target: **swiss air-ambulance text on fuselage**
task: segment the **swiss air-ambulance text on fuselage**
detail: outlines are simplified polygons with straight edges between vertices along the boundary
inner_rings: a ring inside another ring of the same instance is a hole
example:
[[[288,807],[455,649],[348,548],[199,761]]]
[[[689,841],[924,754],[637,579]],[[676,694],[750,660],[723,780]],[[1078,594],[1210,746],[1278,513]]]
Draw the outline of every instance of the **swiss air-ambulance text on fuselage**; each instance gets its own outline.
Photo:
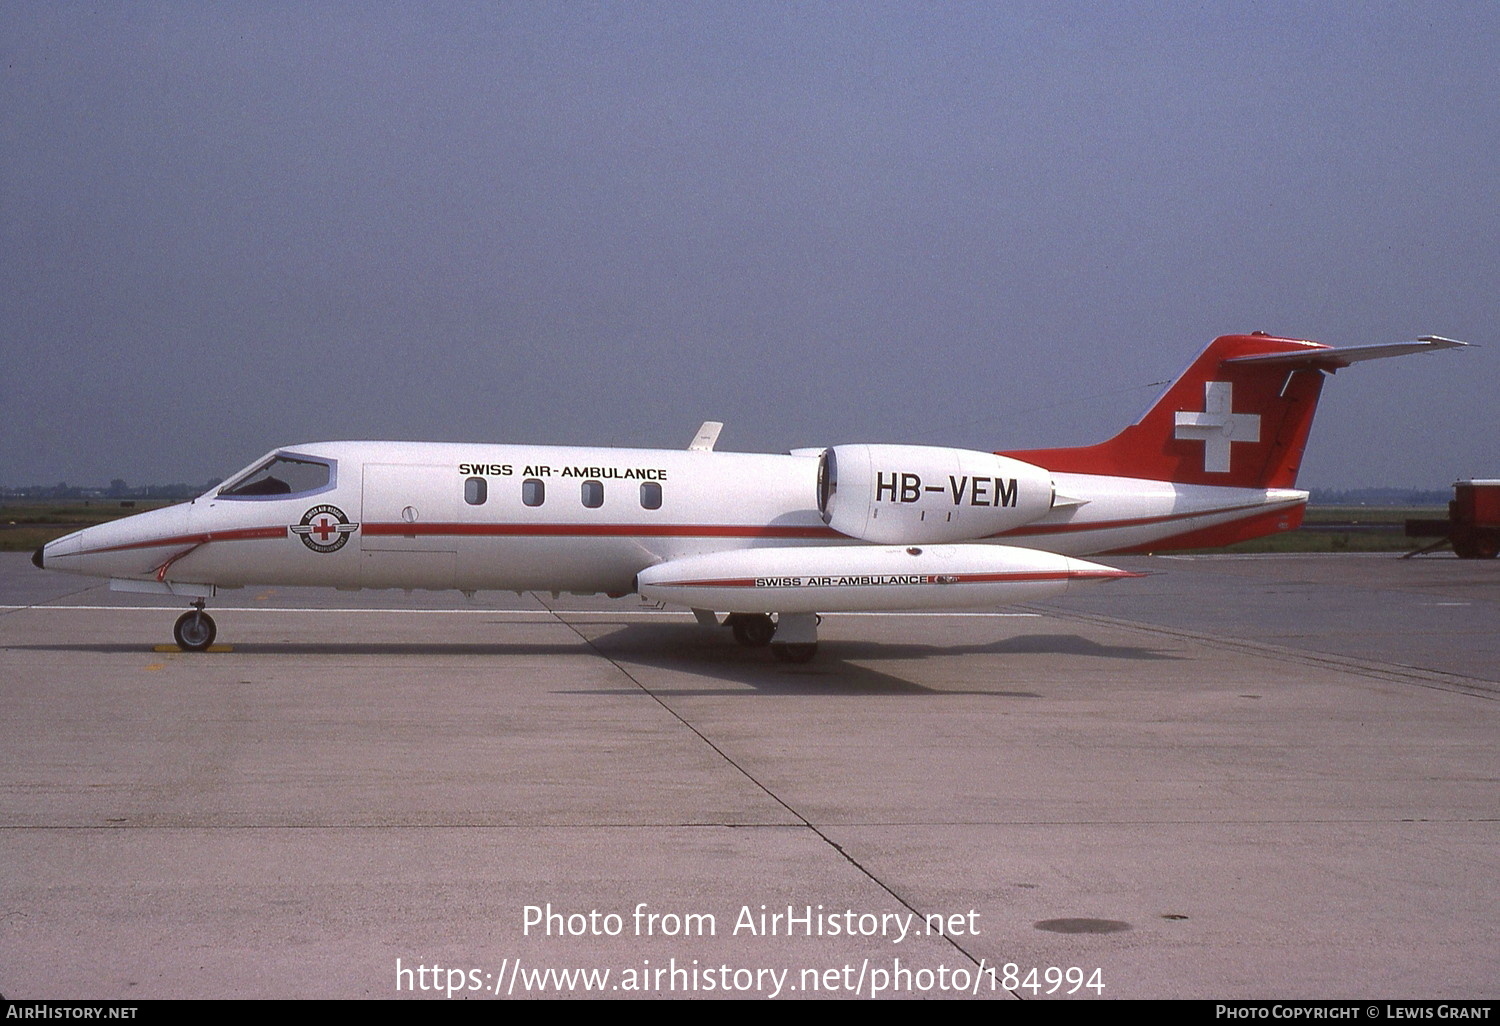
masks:
[[[568,477],[594,479],[628,479],[662,481],[667,480],[667,470],[659,468],[619,467],[594,467],[535,465],[527,465],[522,471],[522,477]],[[458,473],[463,476],[514,476],[514,464],[470,463],[458,464]]]

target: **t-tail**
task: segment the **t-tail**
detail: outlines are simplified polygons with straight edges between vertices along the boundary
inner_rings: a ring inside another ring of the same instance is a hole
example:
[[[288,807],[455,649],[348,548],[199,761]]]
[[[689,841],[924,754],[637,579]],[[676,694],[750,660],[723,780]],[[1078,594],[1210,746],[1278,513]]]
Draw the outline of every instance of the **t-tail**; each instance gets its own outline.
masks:
[[[1294,488],[1325,375],[1365,360],[1464,346],[1462,342],[1426,335],[1413,342],[1337,349],[1315,342],[1256,334],[1219,336],[1173,383],[1141,419],[1107,441],[1092,446],[1004,452],[1010,456],[1057,472],[1145,479],[1183,484],[1263,489]]]

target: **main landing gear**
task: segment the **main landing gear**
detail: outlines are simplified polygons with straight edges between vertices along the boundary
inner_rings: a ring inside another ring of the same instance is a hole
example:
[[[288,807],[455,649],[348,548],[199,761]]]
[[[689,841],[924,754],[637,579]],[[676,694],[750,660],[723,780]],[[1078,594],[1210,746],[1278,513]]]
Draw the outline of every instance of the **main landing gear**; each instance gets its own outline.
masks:
[[[798,664],[807,662],[815,657],[817,649],[817,615],[805,613],[781,614],[773,621],[770,615],[762,613],[730,613],[723,623],[730,627],[737,642],[746,647],[770,647],[773,656],[777,661]]]
[[[725,620],[725,625],[731,627],[736,642],[745,647],[763,647],[770,644],[776,632],[776,625],[768,614],[758,614],[730,613]]]
[[[216,623],[204,610],[205,602],[201,598],[193,603],[194,608],[181,615],[174,624],[173,634],[176,644],[185,651],[206,651],[212,644],[216,636]]]

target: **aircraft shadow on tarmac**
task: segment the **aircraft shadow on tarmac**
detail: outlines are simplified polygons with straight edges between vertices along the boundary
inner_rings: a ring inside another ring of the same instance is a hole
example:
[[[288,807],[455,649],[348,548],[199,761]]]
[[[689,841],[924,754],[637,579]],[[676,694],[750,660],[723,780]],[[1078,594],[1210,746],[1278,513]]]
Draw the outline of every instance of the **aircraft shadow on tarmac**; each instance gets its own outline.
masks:
[[[967,645],[944,645],[857,639],[820,641],[817,657],[810,664],[777,664],[764,649],[744,648],[700,628],[678,626],[629,624],[590,637],[590,644],[604,656],[614,661],[748,685],[760,693],[809,694],[944,694],[1023,698],[1042,697],[1037,692],[1014,686],[1030,680],[1030,667],[1007,661],[1002,675],[991,678],[992,686],[975,688],[930,687],[863,664],[882,661],[921,660],[980,655],[1093,656],[1105,659],[1175,660],[1183,657],[1146,648],[1102,645],[1074,634],[1026,635]],[[718,690],[653,686],[651,691],[676,695],[725,694]],[[586,627],[610,627],[597,622]]]
[[[766,649],[738,647],[725,632],[711,632],[695,625],[659,625],[592,620],[573,624],[584,640],[576,642],[487,642],[315,641],[233,642],[228,653],[182,654],[184,658],[218,658],[226,655],[306,657],[327,656],[428,656],[451,657],[580,656],[586,646],[610,661],[748,686],[758,693],[810,695],[945,694],[1024,698],[1042,697],[1037,692],[1013,687],[1030,679],[1029,669],[1044,669],[1046,656],[1094,657],[1103,660],[1177,660],[1183,656],[1139,646],[1104,645],[1077,634],[1026,634],[974,644],[947,645],[855,639],[822,641],[816,659],[808,664],[777,663]],[[860,664],[879,661],[923,660],[982,655],[1038,657],[1031,666],[1008,660],[990,688],[933,688]],[[23,650],[139,654],[144,647],[138,643],[79,643],[12,645]],[[651,683],[651,692],[678,695],[726,695],[720,688],[678,688]],[[559,693],[612,694],[635,692],[636,688],[560,689]]]

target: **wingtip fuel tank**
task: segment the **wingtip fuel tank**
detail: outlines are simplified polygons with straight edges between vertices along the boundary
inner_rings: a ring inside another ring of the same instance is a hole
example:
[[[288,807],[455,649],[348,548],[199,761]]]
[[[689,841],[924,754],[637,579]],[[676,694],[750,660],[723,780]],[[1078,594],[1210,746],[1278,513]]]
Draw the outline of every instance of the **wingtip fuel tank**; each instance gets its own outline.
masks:
[[[986,609],[1021,601],[1033,601],[1057,597],[1074,586],[1139,575],[1077,558],[1010,546],[971,544],[881,547],[859,546],[766,548],[713,553],[667,561],[642,571],[637,579],[640,595],[651,600],[740,613],[792,613],[950,609]]]

